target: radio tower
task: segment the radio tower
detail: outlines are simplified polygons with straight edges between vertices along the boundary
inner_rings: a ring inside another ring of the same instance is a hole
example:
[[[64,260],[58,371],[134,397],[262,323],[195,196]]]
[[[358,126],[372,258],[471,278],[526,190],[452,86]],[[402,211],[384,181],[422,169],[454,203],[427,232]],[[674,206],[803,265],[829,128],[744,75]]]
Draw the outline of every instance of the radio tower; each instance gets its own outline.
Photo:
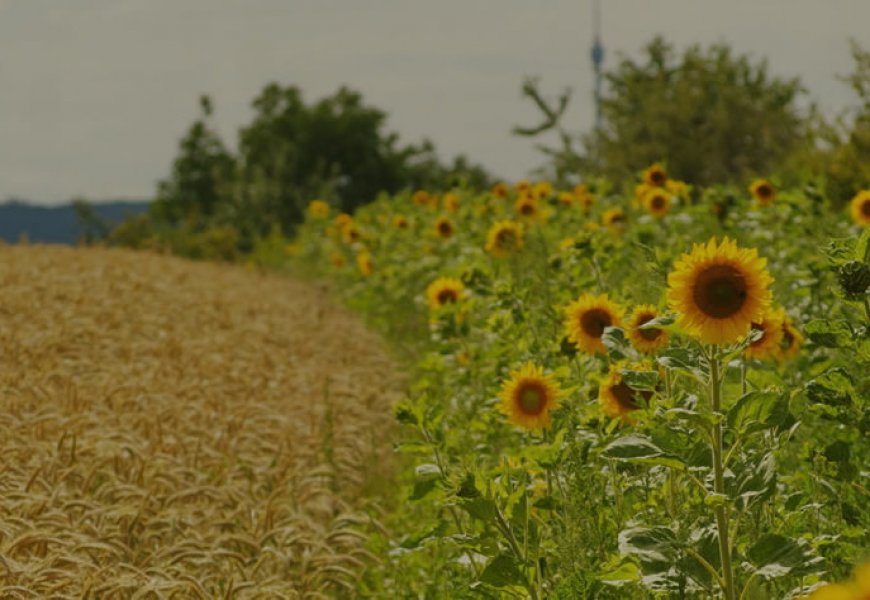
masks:
[[[594,40],[591,50],[591,56],[595,75],[594,96],[596,116],[595,125],[596,129],[601,129],[602,125],[601,100],[602,82],[602,74],[601,69],[604,58],[604,48],[600,38],[601,20],[600,0],[592,0],[594,36]]]

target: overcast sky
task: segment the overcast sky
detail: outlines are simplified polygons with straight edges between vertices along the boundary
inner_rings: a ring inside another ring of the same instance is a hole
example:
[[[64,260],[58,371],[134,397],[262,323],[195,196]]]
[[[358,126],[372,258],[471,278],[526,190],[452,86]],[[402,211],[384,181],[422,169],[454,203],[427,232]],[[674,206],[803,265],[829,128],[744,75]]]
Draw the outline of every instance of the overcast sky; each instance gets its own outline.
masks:
[[[309,101],[330,93],[343,83],[361,91],[367,101],[389,112],[389,127],[410,143],[428,136],[444,158],[462,152],[508,179],[519,178],[542,161],[530,141],[510,136],[512,124],[535,124],[539,114],[519,93],[524,76],[539,76],[544,87],[554,93],[569,85],[576,92],[567,120],[575,129],[588,128],[593,119],[590,0],[68,0],[0,0],[0,200],[13,196],[54,204],[78,195],[93,198],[148,198],[168,171],[179,138],[197,114],[199,94],[209,93],[215,102],[217,123],[226,141],[234,147],[237,129],[251,117],[249,102],[268,81],[300,85]],[[615,64],[618,52],[633,55],[656,33],[680,45],[726,41],[740,51],[767,58],[775,75],[801,77],[814,100],[829,113],[855,102],[849,89],[835,78],[851,69],[847,38],[866,39],[870,17],[870,0],[603,0],[603,37],[607,53],[604,66]]]

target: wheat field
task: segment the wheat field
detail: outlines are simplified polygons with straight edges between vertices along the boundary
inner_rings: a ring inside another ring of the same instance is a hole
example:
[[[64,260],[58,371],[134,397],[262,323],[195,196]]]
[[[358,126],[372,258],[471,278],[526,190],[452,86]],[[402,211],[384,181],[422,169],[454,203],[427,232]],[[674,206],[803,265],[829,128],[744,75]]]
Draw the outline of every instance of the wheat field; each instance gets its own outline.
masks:
[[[389,475],[390,405],[398,389],[391,364],[379,340],[343,310],[332,305],[324,288],[230,266],[196,263],[158,255],[104,249],[27,246],[0,246],[0,598],[309,598],[341,596],[364,567],[376,560],[365,551],[365,535],[374,526],[372,495]]]

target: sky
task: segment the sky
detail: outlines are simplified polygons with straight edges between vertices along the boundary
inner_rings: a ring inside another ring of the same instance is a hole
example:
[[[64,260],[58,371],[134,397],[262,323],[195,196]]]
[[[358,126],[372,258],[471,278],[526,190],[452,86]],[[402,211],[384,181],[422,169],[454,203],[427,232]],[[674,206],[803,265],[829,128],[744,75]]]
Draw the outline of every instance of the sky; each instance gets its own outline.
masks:
[[[521,178],[544,161],[531,140],[510,135],[511,126],[537,124],[540,115],[519,90],[525,77],[537,76],[544,90],[554,95],[569,86],[575,93],[564,123],[575,131],[592,126],[591,0],[0,0],[0,199],[15,197],[53,205],[80,196],[93,200],[152,197],[158,180],[168,174],[179,140],[198,113],[198,96],[209,93],[216,107],[215,122],[225,141],[234,148],[237,130],[251,119],[250,100],[270,81],[300,86],[309,102],[347,85],[362,92],[365,100],[389,113],[388,127],[409,143],[431,138],[444,159],[461,152],[508,180]],[[848,87],[836,78],[851,71],[848,38],[863,39],[870,19],[870,0],[602,0],[602,36],[606,51],[605,68],[615,65],[620,55],[633,57],[657,33],[679,46],[725,42],[757,59],[766,58],[774,75],[801,78],[813,100],[829,115],[855,102]]]

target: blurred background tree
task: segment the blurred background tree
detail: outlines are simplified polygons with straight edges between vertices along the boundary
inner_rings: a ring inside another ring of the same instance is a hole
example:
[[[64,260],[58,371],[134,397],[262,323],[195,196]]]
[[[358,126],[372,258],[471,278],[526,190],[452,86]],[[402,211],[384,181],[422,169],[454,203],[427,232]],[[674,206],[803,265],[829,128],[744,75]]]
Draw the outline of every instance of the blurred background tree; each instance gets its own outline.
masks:
[[[200,99],[201,114],[182,138],[169,177],[160,182],[151,213],[121,227],[111,236],[113,242],[139,247],[156,234],[168,239],[198,236],[211,242],[219,237],[221,254],[226,255],[227,239],[236,238],[240,250],[249,250],[257,239],[277,230],[289,235],[303,218],[306,205],[314,198],[323,198],[340,210],[349,212],[374,199],[379,193],[421,188],[433,189],[462,184],[479,187],[491,186],[492,178],[485,169],[460,155],[449,164],[443,164],[428,139],[417,145],[401,145],[397,134],[385,131],[387,113],[365,104],[360,94],[343,86],[333,95],[307,105],[299,88],[271,83],[253,100],[254,118],[239,131],[238,150],[234,155],[224,144],[212,122],[213,106],[207,95]],[[185,254],[198,253],[187,247],[180,249]]]
[[[697,184],[721,183],[746,178],[753,173],[769,173],[799,144],[805,141],[809,117],[798,108],[798,99],[804,90],[797,79],[784,80],[770,76],[765,62],[734,54],[726,44],[707,47],[692,46],[679,53],[666,41],[658,36],[646,46],[640,59],[623,58],[614,69],[606,73],[607,88],[602,100],[603,127],[582,137],[570,134],[561,127],[560,120],[550,118],[565,111],[562,94],[558,106],[545,113],[547,128],[532,130],[514,129],[517,134],[536,135],[554,129],[560,133],[563,147],[545,149],[553,160],[552,170],[557,178],[569,173],[589,172],[618,180],[631,176],[655,161],[665,161],[672,176]],[[543,101],[536,87],[527,83],[523,91],[538,105]]]

